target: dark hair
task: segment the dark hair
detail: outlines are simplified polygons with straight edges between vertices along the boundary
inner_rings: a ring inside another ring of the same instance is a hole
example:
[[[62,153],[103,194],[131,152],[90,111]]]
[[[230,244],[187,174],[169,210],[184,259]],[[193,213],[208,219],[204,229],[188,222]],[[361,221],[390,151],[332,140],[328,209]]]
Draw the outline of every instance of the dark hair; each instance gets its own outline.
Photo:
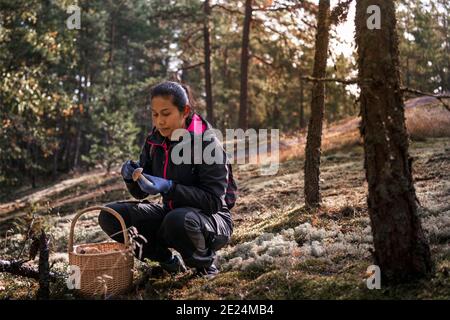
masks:
[[[180,112],[183,112],[186,104],[190,105],[191,109],[190,114],[191,115],[195,112],[196,103],[189,85],[171,81],[164,81],[152,87],[150,93],[150,102],[154,97],[161,96],[170,98],[172,103],[177,107]]]

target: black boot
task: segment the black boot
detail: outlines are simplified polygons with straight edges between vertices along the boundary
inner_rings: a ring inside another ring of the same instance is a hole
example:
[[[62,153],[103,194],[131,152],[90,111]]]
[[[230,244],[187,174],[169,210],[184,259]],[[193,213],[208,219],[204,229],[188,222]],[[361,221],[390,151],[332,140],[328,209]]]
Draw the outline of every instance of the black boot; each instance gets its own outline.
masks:
[[[160,266],[166,271],[171,274],[183,273],[187,271],[187,269],[182,260],[178,255],[173,255],[171,259],[169,261],[165,262],[160,262]]]
[[[219,270],[215,265],[214,263],[208,267],[196,268],[196,275],[207,279],[211,279],[215,277],[219,272]]]

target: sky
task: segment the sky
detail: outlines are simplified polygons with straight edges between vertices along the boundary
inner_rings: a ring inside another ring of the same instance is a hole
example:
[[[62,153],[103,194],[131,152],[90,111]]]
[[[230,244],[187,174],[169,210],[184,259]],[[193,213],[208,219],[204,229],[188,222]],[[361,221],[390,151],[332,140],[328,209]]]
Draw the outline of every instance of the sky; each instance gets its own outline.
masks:
[[[338,35],[342,38],[343,42],[332,41],[332,46],[338,54],[342,53],[346,56],[351,56],[354,49],[354,30],[355,6],[354,2],[352,2],[348,16],[348,18],[346,22],[338,26],[336,30],[337,30]],[[331,0],[332,9],[338,2],[338,0]]]
[[[336,30],[341,40],[341,41],[331,39],[330,45],[336,55],[343,53],[345,56],[350,57],[352,56],[354,49],[354,31],[355,5],[353,0],[351,5],[349,13],[346,21],[338,26],[337,26]],[[171,64],[171,69],[175,69],[181,64],[181,60],[175,59]],[[339,0],[330,0],[331,9],[339,3]],[[172,50],[177,50],[177,44],[173,44]],[[333,64],[332,63],[331,57],[329,63]],[[316,0],[317,4],[320,1]],[[217,2],[216,0],[212,2]]]

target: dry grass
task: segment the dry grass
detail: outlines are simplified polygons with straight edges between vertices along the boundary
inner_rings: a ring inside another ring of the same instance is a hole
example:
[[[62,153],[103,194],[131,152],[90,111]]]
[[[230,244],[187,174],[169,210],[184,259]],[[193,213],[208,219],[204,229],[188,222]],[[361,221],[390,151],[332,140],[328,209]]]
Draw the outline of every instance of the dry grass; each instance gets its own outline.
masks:
[[[406,109],[406,125],[412,139],[415,140],[422,140],[429,137],[450,137],[450,112],[442,106],[443,105],[438,102],[428,104],[419,106],[412,106]]]
[[[405,110],[406,126],[409,134],[412,140],[422,140],[433,137],[450,137],[450,113],[437,99],[428,97],[422,97],[409,100],[405,102]],[[355,117],[350,117],[324,128],[322,138],[322,149],[325,153],[362,144],[362,139],[359,132],[359,118]],[[283,137],[280,149],[280,157],[281,161],[304,156],[304,151],[306,143],[306,132],[301,132],[290,136]]]

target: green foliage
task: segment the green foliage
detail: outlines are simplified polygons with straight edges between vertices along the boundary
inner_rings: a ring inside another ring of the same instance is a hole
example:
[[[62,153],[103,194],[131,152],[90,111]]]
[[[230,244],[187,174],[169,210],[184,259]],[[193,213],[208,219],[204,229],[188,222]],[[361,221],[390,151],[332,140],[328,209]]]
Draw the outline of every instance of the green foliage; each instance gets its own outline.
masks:
[[[5,194],[20,187],[44,185],[64,173],[77,172],[94,167],[110,168],[128,158],[136,159],[141,145],[152,126],[149,108],[149,87],[162,80],[175,79],[188,83],[196,94],[199,112],[205,115],[204,50],[203,32],[206,20],[202,0],[174,1],[153,0],[91,1],[82,0],[75,2],[81,9],[81,30],[66,28],[67,6],[75,3],[67,0],[42,1],[0,0],[1,9],[0,16],[0,190]],[[299,80],[302,76],[311,75],[314,54],[315,22],[315,6],[306,2],[294,5],[291,1],[258,1],[253,2],[254,11],[250,35],[250,55],[248,88],[249,126],[253,128],[279,128],[284,132],[294,131],[306,125],[310,113],[311,83]],[[449,7],[445,0],[436,0],[427,4],[417,0],[405,0],[398,8],[401,34],[402,73],[408,86],[429,91],[449,91]],[[211,39],[211,61],[213,104],[216,125],[219,129],[236,128],[239,111],[242,32],[244,0],[218,5],[212,2],[208,25]],[[332,122],[357,113],[352,93],[340,84],[329,82],[327,86],[326,121]],[[354,69],[351,57],[337,56],[331,51],[327,76],[347,79]],[[341,7],[334,7],[335,23],[342,23],[346,16],[348,1],[343,1]],[[301,125],[300,114],[304,117]]]
[[[100,164],[109,171],[111,165],[123,160],[132,155],[138,154],[140,148],[131,137],[137,136],[139,129],[133,122],[131,115],[125,114],[125,118],[121,112],[117,111],[113,113],[106,111],[94,115],[92,121],[101,126],[97,131],[88,134],[87,138],[91,141],[91,147],[87,155],[82,155],[82,159],[87,163],[96,164]]]
[[[0,112],[2,116],[0,130],[0,184],[3,194],[12,191],[11,187],[23,186],[29,183],[34,187],[45,182],[51,176],[55,179],[59,173],[75,170],[83,170],[98,164],[108,169],[128,157],[136,158],[141,142],[151,126],[148,109],[148,86],[166,77],[167,63],[159,41],[164,33],[169,33],[150,20],[150,6],[147,2],[81,1],[77,4],[81,7],[81,30],[68,30],[66,24],[68,2],[63,0],[53,1],[2,1],[0,37]]]
[[[450,5],[448,1],[444,0],[427,1],[413,0],[403,0],[398,8],[400,43],[400,53],[402,68],[403,83],[407,86],[429,92],[450,92],[450,86]]]

